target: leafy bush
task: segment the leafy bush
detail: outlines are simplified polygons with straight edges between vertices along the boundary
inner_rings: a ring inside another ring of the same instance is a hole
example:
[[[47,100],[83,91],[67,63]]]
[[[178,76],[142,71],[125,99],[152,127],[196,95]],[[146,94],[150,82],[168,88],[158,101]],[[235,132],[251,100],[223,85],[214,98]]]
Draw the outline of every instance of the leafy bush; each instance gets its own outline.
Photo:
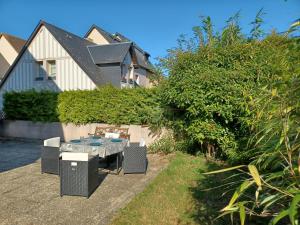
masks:
[[[171,50],[169,56],[162,60],[162,64],[169,70],[169,79],[165,83],[161,97],[166,109],[165,114],[169,119],[168,125],[180,136],[184,136],[190,140],[200,144],[204,150],[213,156],[215,155],[229,160],[233,163],[246,162],[252,157],[252,153],[244,150],[247,148],[248,137],[251,133],[252,115],[256,113],[250,103],[260,92],[260,88],[272,82],[281,80],[285,74],[298,72],[297,66],[300,59],[297,51],[288,51],[296,43],[293,39],[273,33],[264,39],[260,40],[248,39],[243,36],[235,19],[229,20],[228,25],[220,35],[212,34],[210,20],[205,19],[203,28],[198,26],[197,33],[200,43],[191,44]],[[201,29],[206,31],[207,41],[203,40]]]
[[[155,140],[149,147],[148,149],[150,153],[158,153],[169,154],[177,151],[193,153],[194,152],[189,149],[192,149],[192,145],[188,141],[183,139],[181,140],[176,139],[173,134],[169,132],[170,133],[165,134],[159,139]]]
[[[128,124],[146,124],[150,123],[160,116],[161,112],[156,89],[146,89],[142,88],[130,89],[118,89],[111,86],[105,86],[98,89],[90,91],[68,91],[60,93],[54,93],[45,91],[41,92],[37,92],[33,90],[21,92],[9,92],[4,95],[4,111],[8,119],[16,119],[48,122],[59,121],[65,123],[85,124],[90,123]]]
[[[57,103],[58,93],[51,92],[47,91],[37,92],[33,90],[21,92],[8,92],[4,94],[4,101],[3,110],[5,113],[7,119],[16,120],[28,120],[32,121],[53,122],[58,121]]]

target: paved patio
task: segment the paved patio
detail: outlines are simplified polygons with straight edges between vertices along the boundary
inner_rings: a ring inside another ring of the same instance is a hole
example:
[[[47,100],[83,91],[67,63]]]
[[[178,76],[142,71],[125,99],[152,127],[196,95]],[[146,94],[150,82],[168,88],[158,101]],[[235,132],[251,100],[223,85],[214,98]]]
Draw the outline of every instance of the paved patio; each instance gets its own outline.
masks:
[[[168,159],[157,155],[148,155],[149,167],[146,175],[140,174],[117,175],[101,173],[102,182],[98,188],[89,199],[73,196],[65,196],[61,198],[59,195],[59,177],[54,175],[40,173],[40,149],[43,142],[37,141],[0,139],[0,225],[10,225],[45,224],[49,225],[56,224],[70,224],[75,225],[90,224],[108,224],[116,212],[123,207],[138,193],[142,191],[145,187],[168,163]]]

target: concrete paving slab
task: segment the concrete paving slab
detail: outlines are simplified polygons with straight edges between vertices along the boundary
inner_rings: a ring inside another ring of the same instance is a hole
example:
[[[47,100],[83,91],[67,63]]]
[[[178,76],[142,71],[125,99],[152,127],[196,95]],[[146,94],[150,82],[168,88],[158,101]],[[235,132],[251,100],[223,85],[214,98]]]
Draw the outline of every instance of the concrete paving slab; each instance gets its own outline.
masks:
[[[59,176],[48,174],[41,174],[40,169],[40,151],[42,142],[29,140],[10,140],[0,139],[0,224],[3,225],[19,224],[24,225],[35,224],[33,225],[45,224],[49,225],[60,224],[69,225],[67,224],[78,225],[86,224],[93,225],[99,225],[108,224],[118,210],[126,206],[129,201],[138,193],[142,191],[151,180],[163,169],[168,165],[168,158],[157,155],[148,155],[149,165],[147,174],[131,174],[121,175],[107,174],[102,171],[99,172],[102,178],[102,182],[89,199],[83,197],[71,196],[66,196],[60,197],[59,192]]]

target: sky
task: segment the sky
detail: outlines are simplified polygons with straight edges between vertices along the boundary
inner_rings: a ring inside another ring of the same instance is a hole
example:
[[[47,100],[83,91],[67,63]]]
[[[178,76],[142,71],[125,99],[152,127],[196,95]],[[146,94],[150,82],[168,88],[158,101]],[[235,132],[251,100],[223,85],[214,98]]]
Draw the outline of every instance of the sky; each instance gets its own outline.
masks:
[[[278,31],[286,31],[291,23],[300,17],[300,0],[198,0],[104,0],[0,0],[0,31],[18,36],[25,39],[29,37],[40,20],[44,20],[50,23],[80,36],[84,35],[93,23],[112,33],[119,32],[123,34],[135,42],[145,50],[151,54],[152,61],[155,63],[155,58],[165,56],[168,49],[176,46],[176,41],[180,34],[192,35],[192,27],[200,24],[200,16],[211,16],[216,31],[220,31],[225,25],[225,21],[239,10],[241,15],[240,24],[245,34],[249,33],[251,29],[250,23],[254,20],[256,13],[263,7],[265,14],[263,27],[267,33],[274,29]]]

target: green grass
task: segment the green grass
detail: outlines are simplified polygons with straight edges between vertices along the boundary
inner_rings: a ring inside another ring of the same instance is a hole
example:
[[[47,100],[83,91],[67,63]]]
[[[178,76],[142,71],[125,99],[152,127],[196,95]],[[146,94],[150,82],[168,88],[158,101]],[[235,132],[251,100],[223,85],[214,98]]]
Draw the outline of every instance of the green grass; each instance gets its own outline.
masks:
[[[216,187],[222,183],[223,175],[205,176],[201,174],[206,171],[210,171],[219,167],[214,164],[208,162],[202,157],[197,157],[181,153],[177,153],[171,161],[168,167],[157,176],[154,180],[143,192],[139,194],[123,209],[119,213],[114,219],[112,224],[116,225],[129,224],[139,225],[146,224],[199,224],[207,225],[212,224],[231,224],[226,221],[220,220],[214,221],[218,214],[218,210],[225,206],[227,200],[221,196],[222,189],[210,191],[203,191],[203,189]]]

